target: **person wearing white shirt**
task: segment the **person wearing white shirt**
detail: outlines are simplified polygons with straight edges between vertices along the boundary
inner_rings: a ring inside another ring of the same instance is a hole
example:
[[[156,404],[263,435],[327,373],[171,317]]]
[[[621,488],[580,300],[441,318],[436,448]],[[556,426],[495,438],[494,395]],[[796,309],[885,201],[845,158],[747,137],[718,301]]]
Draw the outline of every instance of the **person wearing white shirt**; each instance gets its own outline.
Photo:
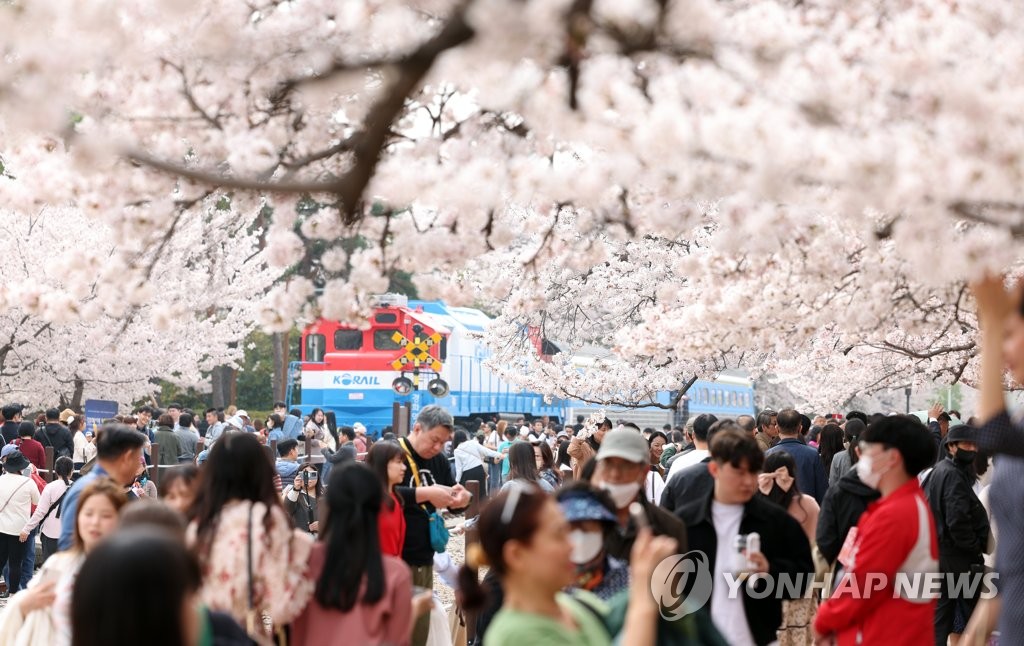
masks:
[[[9,453],[4,464],[4,473],[0,478],[0,569],[6,564],[9,571],[6,596],[20,589],[22,563],[27,543],[21,542],[20,535],[31,514],[31,507],[40,501],[40,493],[34,481],[23,473],[29,473],[30,463],[18,450]]]
[[[708,414],[701,414],[695,418],[693,426],[693,438],[695,447],[692,451],[678,456],[672,461],[671,466],[665,481],[669,482],[678,473],[687,467],[701,462],[707,458],[710,454],[708,447],[708,431],[713,424],[718,421],[714,415]]]
[[[503,458],[502,454],[497,451],[490,449],[474,440],[470,440],[465,431],[459,430],[454,433],[453,440],[453,454],[455,466],[455,480],[463,485],[470,480],[480,481],[480,499],[486,498],[487,480],[487,471],[484,466],[485,461],[499,460]]]

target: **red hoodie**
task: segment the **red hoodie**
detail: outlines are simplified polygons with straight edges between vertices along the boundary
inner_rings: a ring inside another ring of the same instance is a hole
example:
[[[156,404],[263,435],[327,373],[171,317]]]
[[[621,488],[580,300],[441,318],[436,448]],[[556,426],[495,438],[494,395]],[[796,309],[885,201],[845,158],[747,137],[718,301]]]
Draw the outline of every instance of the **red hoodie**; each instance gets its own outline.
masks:
[[[38,469],[46,469],[45,449],[41,443],[30,437],[20,437],[12,443],[19,447],[20,452]]]
[[[845,577],[854,577],[853,581],[841,581],[835,594],[819,608],[814,623],[815,630],[822,634],[837,633],[839,646],[858,644],[892,644],[929,646],[934,644],[934,618],[936,599],[920,593],[924,586],[911,588],[919,593],[909,598],[894,591],[898,574],[904,575],[903,581],[913,580],[914,573],[938,573],[938,550],[935,526],[928,503],[916,477],[912,479],[891,494],[869,505],[859,521],[852,553],[853,562]],[[884,577],[884,585],[881,590],[870,584],[870,576],[877,582]]]

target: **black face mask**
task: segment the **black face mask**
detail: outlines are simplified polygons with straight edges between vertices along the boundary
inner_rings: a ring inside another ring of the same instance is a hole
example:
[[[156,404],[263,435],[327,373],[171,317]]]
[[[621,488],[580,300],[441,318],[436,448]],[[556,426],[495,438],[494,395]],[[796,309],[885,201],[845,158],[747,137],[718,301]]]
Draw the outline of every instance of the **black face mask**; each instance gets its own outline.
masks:
[[[954,459],[957,462],[964,465],[968,465],[973,464],[977,456],[977,451],[970,451],[962,449],[958,449]]]

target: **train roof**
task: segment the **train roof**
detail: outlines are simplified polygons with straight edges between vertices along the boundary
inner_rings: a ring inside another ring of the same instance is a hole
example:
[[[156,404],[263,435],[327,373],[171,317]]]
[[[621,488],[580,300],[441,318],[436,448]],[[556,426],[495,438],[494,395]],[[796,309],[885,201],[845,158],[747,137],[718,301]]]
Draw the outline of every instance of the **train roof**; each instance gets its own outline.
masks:
[[[470,332],[483,333],[492,319],[482,311],[472,308],[449,306],[440,301],[431,301],[409,300],[408,307],[414,311],[422,307],[422,313],[437,320],[441,325],[452,330],[459,329]]]

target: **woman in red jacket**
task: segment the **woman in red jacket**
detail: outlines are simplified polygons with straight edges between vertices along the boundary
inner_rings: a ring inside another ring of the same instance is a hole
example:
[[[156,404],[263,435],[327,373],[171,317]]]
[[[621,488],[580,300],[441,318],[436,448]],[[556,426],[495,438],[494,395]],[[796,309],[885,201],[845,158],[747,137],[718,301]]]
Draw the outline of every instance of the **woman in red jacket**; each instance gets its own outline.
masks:
[[[366,462],[378,476],[384,489],[384,498],[378,522],[381,553],[388,555],[401,557],[406,529],[402,497],[395,491],[395,487],[402,482],[407,468],[402,449],[398,444],[391,442],[378,442],[372,446],[366,457]]]

